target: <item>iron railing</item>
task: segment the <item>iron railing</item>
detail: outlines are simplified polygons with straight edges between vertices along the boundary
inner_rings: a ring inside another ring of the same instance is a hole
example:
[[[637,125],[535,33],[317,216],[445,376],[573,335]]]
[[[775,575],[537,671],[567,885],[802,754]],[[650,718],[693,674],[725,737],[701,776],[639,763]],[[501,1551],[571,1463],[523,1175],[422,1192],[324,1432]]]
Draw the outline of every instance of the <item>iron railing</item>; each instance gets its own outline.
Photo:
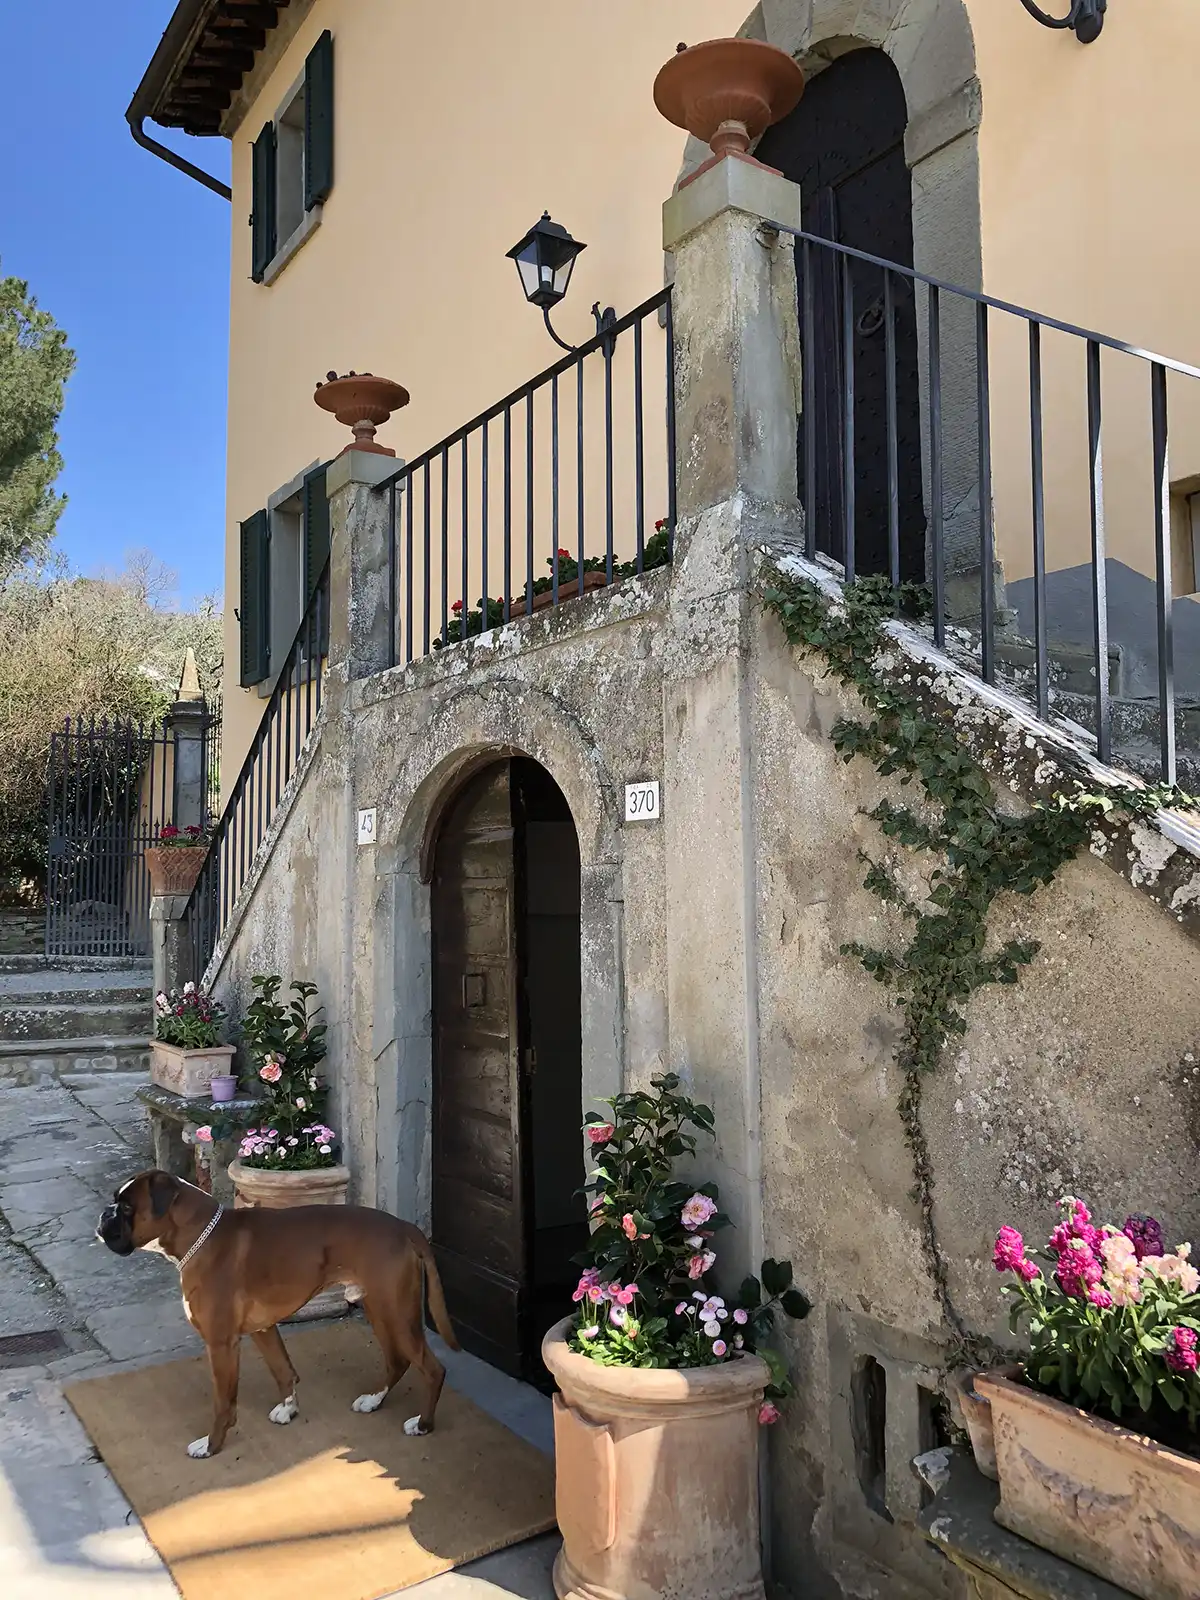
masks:
[[[170,716],[150,722],[102,718],[69,718],[51,737],[46,780],[47,814],[46,954],[52,956],[144,957],[150,950],[150,886],[144,851],[156,843],[163,826],[176,820],[175,782],[180,735]],[[205,710],[199,733],[202,742],[202,790],[210,794],[221,716]]]
[[[329,567],[328,560],[310,598],[259,722],[251,744],[212,835],[208,854],[184,912],[195,980],[200,981],[233,910],[259,848],[311,734],[321,706],[329,630]]]
[[[390,661],[393,666],[568,598],[670,559],[675,519],[675,441],[671,293],[664,289],[398,470],[378,487],[389,494],[390,591],[393,606]],[[646,329],[664,320],[662,383],[651,372],[656,364]]]
[[[803,365],[803,411],[798,430],[798,469],[807,551],[839,560],[848,580],[871,571],[930,584],[935,643],[973,649],[979,675],[1025,695],[1043,717],[1064,710],[1093,734],[1099,759],[1113,759],[1113,685],[1143,704],[1142,731],[1151,730],[1147,761],[1168,784],[1176,779],[1176,605],[1173,594],[1168,385],[1187,388],[1169,407],[1189,445],[1200,448],[1200,369],[1101,334],[953,284],[805,231],[771,223],[764,236],[791,235],[796,241]],[[1119,629],[1111,627],[1109,580],[1114,571],[1122,582]],[[1005,563],[1007,590],[999,584],[998,551]],[[1192,649],[1188,679],[1198,676]]]

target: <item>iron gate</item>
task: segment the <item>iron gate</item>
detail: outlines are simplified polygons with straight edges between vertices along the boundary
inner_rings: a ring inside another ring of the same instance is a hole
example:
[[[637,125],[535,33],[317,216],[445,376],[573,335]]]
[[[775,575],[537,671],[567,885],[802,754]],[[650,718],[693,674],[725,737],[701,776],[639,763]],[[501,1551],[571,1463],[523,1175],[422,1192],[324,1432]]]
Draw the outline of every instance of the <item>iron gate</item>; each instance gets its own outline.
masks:
[[[68,719],[63,729],[52,735],[47,777],[48,847],[46,906],[46,955],[144,957],[150,952],[150,888],[144,853],[176,815],[175,773],[179,735],[168,718],[149,724],[131,721]],[[210,822],[219,802],[219,716],[205,711],[201,728],[204,822]]]

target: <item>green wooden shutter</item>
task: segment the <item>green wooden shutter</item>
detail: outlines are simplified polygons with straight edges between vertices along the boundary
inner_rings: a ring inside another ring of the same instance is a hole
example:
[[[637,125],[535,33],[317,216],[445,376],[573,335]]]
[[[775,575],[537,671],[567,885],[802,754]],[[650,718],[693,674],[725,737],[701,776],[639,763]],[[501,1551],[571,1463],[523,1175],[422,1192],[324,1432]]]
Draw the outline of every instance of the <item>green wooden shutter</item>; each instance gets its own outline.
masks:
[[[310,599],[323,572],[330,553],[330,531],[329,508],[326,490],[326,466],[320,466],[306,475],[303,488],[303,558],[305,603]]]
[[[269,674],[269,525],[267,512],[262,509],[240,524],[240,604],[241,686],[248,687],[263,681]]]
[[[305,92],[304,163],[305,185],[304,203],[306,211],[326,199],[333,186],[334,158],[333,39],[328,30],[323,33],[306,59],[305,70]]]
[[[268,122],[252,146],[252,277],[255,282],[261,282],[268,266],[276,253],[276,180],[277,176],[276,135],[275,124]]]

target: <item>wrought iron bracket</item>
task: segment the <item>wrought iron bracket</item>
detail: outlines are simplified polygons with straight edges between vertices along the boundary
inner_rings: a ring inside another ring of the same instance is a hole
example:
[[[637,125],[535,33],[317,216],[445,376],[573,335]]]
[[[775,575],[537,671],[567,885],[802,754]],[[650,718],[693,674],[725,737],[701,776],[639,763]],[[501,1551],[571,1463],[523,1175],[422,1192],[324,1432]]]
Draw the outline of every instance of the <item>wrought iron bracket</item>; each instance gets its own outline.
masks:
[[[1066,17],[1059,18],[1049,15],[1032,0],[1020,0],[1026,10],[1042,25],[1056,29],[1071,29],[1081,43],[1089,43],[1098,38],[1103,28],[1108,0],[1071,0],[1070,11]]]
[[[592,312],[595,323],[596,338],[602,337],[618,321],[614,307],[601,309],[598,302],[594,302]],[[546,328],[550,336],[559,347],[572,354],[577,352],[578,347],[569,344],[557,335],[550,321],[549,308],[543,308],[543,315]],[[616,336],[612,335],[608,341],[610,349],[616,343]]]

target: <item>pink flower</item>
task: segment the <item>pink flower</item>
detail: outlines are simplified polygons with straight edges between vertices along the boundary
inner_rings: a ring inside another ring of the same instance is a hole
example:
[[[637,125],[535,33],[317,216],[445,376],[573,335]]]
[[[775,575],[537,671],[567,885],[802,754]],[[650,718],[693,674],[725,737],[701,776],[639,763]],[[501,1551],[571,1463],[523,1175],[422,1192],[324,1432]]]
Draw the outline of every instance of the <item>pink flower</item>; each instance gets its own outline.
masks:
[[[684,1227],[690,1231],[703,1227],[717,1211],[716,1203],[707,1196],[697,1193],[688,1200],[682,1209],[681,1218]]]
[[[743,1309],[739,1308],[734,1310],[733,1315],[733,1320],[740,1326],[746,1325],[748,1321],[748,1313]]]
[[[613,1137],[614,1125],[610,1123],[602,1124],[590,1124],[587,1128],[587,1136],[590,1142],[594,1146],[603,1144]]]
[[[720,1358],[726,1355],[728,1347],[725,1341],[719,1338],[714,1341],[712,1348],[714,1355]]]
[[[269,1083],[277,1083],[282,1076],[282,1068],[273,1060],[268,1060],[260,1069],[259,1074],[260,1078]]]
[[[687,1301],[680,1301],[675,1308],[675,1315],[682,1316],[688,1312],[689,1306]]]
[[[1102,1269],[1089,1244],[1080,1238],[1072,1238],[1060,1254],[1056,1275],[1063,1292],[1070,1296],[1081,1299],[1086,1298],[1090,1289],[1099,1284],[1102,1276]]]
[[[1187,1258],[1190,1253],[1190,1245],[1180,1245],[1174,1254],[1144,1257],[1141,1264],[1144,1270],[1152,1273],[1164,1282],[1178,1284],[1187,1295],[1195,1294],[1200,1287],[1200,1272],[1191,1266]]]
[[[599,1279],[599,1268],[589,1268],[584,1271],[572,1296],[573,1301],[577,1303],[589,1296],[589,1291],[598,1285]]]
[[[195,1132],[195,1141],[202,1143],[213,1143],[213,1132],[210,1125],[205,1125],[197,1128]]]
[[[1172,1343],[1164,1352],[1164,1360],[1170,1369],[1180,1375],[1186,1375],[1195,1372],[1200,1362],[1197,1352],[1197,1333],[1188,1327],[1176,1327],[1171,1330]]]
[[[629,1307],[638,1292],[636,1284],[630,1284],[624,1287],[618,1286],[611,1291],[611,1297],[613,1301],[623,1307]]]
[[[628,1337],[636,1337],[639,1331],[639,1325],[634,1321],[628,1320],[625,1331]]]
[[[1023,1238],[1020,1232],[1010,1226],[1005,1226],[1000,1229],[993,1251],[993,1263],[996,1271],[1018,1271],[1025,1258],[1025,1248]]]
[[[1113,1295],[1107,1289],[1094,1286],[1088,1289],[1087,1297],[1090,1303],[1100,1309],[1110,1309],[1114,1303]]]
[[[627,1238],[633,1240],[637,1238],[638,1232],[636,1224],[634,1221],[632,1214],[626,1213],[622,1219],[622,1228]]]
[[[688,1264],[688,1276],[693,1280],[698,1279],[711,1269],[716,1260],[715,1253],[708,1251],[703,1252],[692,1256]]]
[[[1029,1282],[1041,1276],[1040,1269],[1031,1259],[1024,1259],[1016,1269],[1019,1275],[1024,1281]]]
[[[773,1402],[765,1399],[758,1412],[758,1420],[760,1425],[767,1426],[776,1423],[780,1418],[780,1412]]]
[[[581,1328],[578,1335],[583,1339],[590,1340],[594,1338],[598,1335],[599,1329],[598,1325],[592,1325],[585,1328]]]
[[[608,1297],[608,1290],[603,1286],[599,1284],[593,1284],[587,1290],[587,1298],[594,1304],[599,1304],[604,1302]]]
[[[1049,1242],[1049,1249],[1058,1256],[1068,1247],[1073,1239],[1081,1239],[1093,1253],[1098,1250],[1101,1242],[1101,1233],[1091,1224],[1091,1214],[1083,1202],[1072,1196],[1066,1196],[1059,1203],[1060,1210],[1064,1211],[1064,1219],[1052,1232]]]

